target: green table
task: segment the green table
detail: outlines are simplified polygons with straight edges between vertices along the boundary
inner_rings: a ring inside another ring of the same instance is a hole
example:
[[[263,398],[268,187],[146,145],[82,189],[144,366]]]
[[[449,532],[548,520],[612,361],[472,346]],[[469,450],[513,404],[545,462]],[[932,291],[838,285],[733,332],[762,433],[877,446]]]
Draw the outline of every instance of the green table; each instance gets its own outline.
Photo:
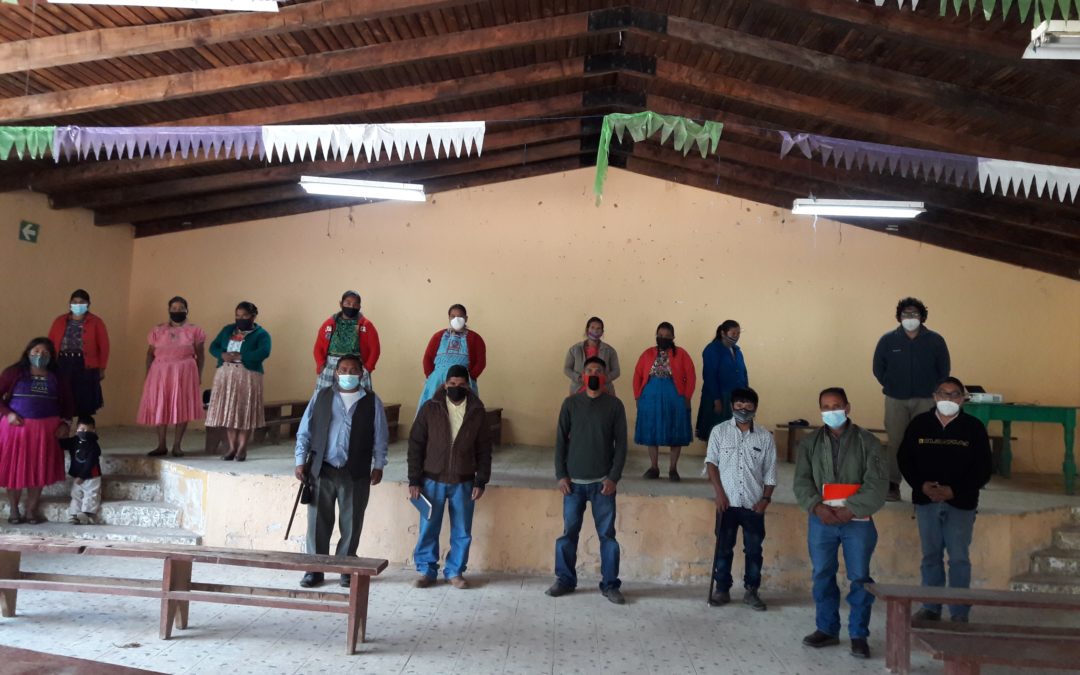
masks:
[[[987,425],[991,420],[1002,421],[1003,436],[1001,474],[1007,478],[1011,475],[1010,467],[1012,458],[1011,447],[1011,422],[1037,422],[1061,424],[1064,429],[1064,440],[1065,450],[1063,466],[1066,494],[1075,494],[1075,481],[1077,470],[1073,450],[1077,408],[1073,407],[1043,406],[1028,404],[994,403],[966,403],[963,409]]]

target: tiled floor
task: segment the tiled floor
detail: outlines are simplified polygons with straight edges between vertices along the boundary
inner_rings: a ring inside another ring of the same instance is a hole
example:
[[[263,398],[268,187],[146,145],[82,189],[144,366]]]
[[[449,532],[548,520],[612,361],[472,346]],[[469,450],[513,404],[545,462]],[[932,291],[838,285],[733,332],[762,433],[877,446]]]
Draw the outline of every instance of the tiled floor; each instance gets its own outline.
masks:
[[[189,628],[167,643],[157,637],[158,603],[149,599],[20,591],[17,617],[0,620],[0,644],[172,673],[248,674],[295,673],[414,673],[421,674],[552,673],[580,675],[628,673],[795,675],[883,672],[883,611],[875,612],[872,624],[872,660],[862,662],[849,656],[847,644],[815,652],[800,645],[800,638],[813,629],[813,608],[804,595],[764,595],[770,610],[759,614],[739,604],[709,609],[704,600],[706,588],[682,586],[626,585],[627,606],[610,605],[585,579],[578,593],[556,600],[542,594],[551,579],[510,575],[477,575],[474,590],[458,591],[443,583],[426,590],[412,588],[413,573],[394,569],[373,581],[367,642],[355,656],[344,655],[345,618],[341,615],[192,603]],[[159,575],[158,562],[25,556],[22,568],[43,571],[139,577]],[[195,580],[292,587],[299,581],[295,573],[195,566]],[[940,673],[941,665],[918,653],[913,655],[913,673]],[[986,611],[979,619],[1024,623],[1035,615]],[[1064,619],[1044,614],[1038,623]]]

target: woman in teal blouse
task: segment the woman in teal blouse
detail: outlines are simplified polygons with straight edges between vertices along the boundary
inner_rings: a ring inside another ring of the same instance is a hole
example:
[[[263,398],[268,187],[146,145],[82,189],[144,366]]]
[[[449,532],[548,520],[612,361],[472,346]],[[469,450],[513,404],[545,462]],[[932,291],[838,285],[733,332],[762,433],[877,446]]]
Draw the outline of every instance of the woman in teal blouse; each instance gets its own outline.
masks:
[[[210,354],[218,360],[205,426],[225,428],[230,451],[221,459],[242,461],[246,459],[248,441],[253,430],[265,426],[263,402],[263,362],[269,357],[271,350],[271,336],[263,327],[254,322],[259,310],[253,303],[245,301],[238,304],[235,311],[235,322],[224,326],[209,347]]]

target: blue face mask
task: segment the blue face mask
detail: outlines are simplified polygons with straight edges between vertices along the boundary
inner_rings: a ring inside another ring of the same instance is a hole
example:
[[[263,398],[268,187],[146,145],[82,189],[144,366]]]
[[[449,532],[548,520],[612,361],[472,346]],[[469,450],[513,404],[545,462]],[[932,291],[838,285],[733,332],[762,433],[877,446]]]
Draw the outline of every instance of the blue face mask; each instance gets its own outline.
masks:
[[[50,358],[49,353],[41,353],[37,354],[33,354],[29,355],[29,361],[32,367],[39,368],[43,368],[48,365]]]
[[[88,304],[80,303],[71,303],[70,306],[71,313],[77,316],[80,316],[88,312]]]
[[[833,429],[837,429],[843,426],[847,420],[847,416],[845,410],[831,410],[829,411],[823,411],[821,414],[823,421],[826,425]]]
[[[360,375],[344,374],[337,374],[338,387],[342,390],[348,391],[359,388],[360,379]]]

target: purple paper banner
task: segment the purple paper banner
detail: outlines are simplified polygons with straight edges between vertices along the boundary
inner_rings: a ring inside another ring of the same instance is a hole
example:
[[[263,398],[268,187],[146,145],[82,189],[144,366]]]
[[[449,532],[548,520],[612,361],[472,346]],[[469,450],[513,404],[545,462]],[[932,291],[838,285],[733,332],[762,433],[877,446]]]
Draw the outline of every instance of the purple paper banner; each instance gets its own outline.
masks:
[[[179,156],[185,158],[201,153],[207,157],[232,156],[238,159],[266,156],[261,142],[262,126],[176,127],[86,127],[68,126],[56,128],[53,145],[53,154],[57,161],[62,156],[70,160],[73,155],[81,159],[91,156],[96,159],[148,157]]]

